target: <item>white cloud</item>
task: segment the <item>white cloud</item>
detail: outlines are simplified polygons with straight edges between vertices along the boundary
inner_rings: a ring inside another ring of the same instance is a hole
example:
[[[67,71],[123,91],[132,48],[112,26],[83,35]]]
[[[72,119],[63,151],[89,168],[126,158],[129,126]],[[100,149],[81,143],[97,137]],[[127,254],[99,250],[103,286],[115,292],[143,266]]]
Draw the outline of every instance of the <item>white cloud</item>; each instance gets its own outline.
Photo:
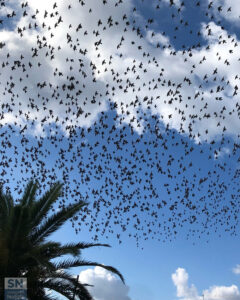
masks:
[[[214,158],[216,159],[226,156],[224,155],[229,155],[231,152],[229,148],[225,147],[224,147],[220,150],[215,150],[214,154]]]
[[[240,274],[240,266],[238,263],[233,269],[233,271],[232,269],[233,273],[238,274]]]
[[[235,285],[233,285],[228,287],[226,286],[214,286],[208,289],[209,290],[204,290],[204,299],[209,300],[239,300],[240,298],[240,293],[238,287]]]
[[[4,103],[14,103],[11,113],[6,108],[0,121],[3,125],[11,119],[19,125],[19,110],[23,111],[21,117],[35,122],[36,128],[32,130],[32,134],[41,134],[42,127],[38,123],[50,124],[55,122],[66,131],[69,126],[90,126],[96,121],[99,113],[107,110],[107,99],[115,102],[119,123],[129,123],[140,133],[144,127],[144,121],[141,117],[143,111],[158,115],[161,121],[183,134],[187,134],[196,141],[207,141],[227,133],[236,138],[239,133],[238,101],[233,96],[234,88],[238,83],[239,64],[238,60],[239,42],[235,36],[228,38],[228,32],[212,22],[202,25],[202,34],[211,48],[202,47],[191,51],[191,53],[162,46],[169,43],[168,37],[157,32],[149,31],[141,37],[127,26],[122,16],[126,15],[127,21],[132,15],[132,0],[127,0],[117,7],[110,1],[105,5],[100,1],[89,0],[85,6],[73,1],[70,10],[64,1],[57,0],[57,9],[48,1],[37,2],[30,0],[28,15],[19,19],[15,31],[0,30],[0,40],[7,45],[0,50],[0,59],[5,65],[2,69],[0,77],[0,92]],[[33,29],[35,21],[38,25],[37,30],[28,29],[30,22]],[[23,57],[19,68],[16,63],[22,53]],[[36,46],[38,50],[37,56],[32,57]],[[16,84],[12,88],[8,87],[11,80]],[[156,42],[162,43],[161,48],[156,48]],[[58,24],[59,16],[63,21]],[[11,57],[5,59],[8,52]],[[213,74],[217,67],[217,75]],[[34,13],[36,19],[31,19]],[[24,29],[21,35],[18,31]],[[74,89],[68,89],[73,84]],[[9,79],[13,74],[14,80]],[[103,23],[98,25],[99,19]],[[206,74],[208,79],[203,79]],[[229,54],[230,49],[233,53]],[[13,115],[10,119],[9,114]]]
[[[149,42],[153,44],[157,44],[158,43],[164,45],[168,45],[169,43],[169,38],[164,35],[160,33],[156,33],[151,30],[150,29],[147,33],[146,37]]]
[[[213,286],[201,292],[200,296],[196,288],[193,284],[190,287],[188,281],[189,277],[188,274],[184,268],[178,268],[175,273],[172,274],[172,278],[173,282],[177,289],[177,297],[181,299],[182,300],[203,300],[203,296],[204,296],[204,300],[240,300],[240,293],[238,288],[236,285],[228,286]]]
[[[174,3],[174,4],[177,8],[181,6],[181,4],[180,0],[173,0],[172,3]],[[165,3],[168,4],[171,2],[168,0],[164,0]]]
[[[194,285],[188,286],[188,277],[189,277],[185,269],[181,268],[178,268],[174,274],[172,274],[172,279],[174,284],[177,288],[177,297],[181,298],[185,300],[200,300],[200,298],[198,295],[196,287]]]
[[[227,21],[232,22],[237,26],[239,26],[240,14],[240,9],[239,2],[235,0],[217,0],[211,1],[213,0],[208,0],[208,2],[210,6],[213,10],[215,15],[226,19]]]
[[[89,291],[94,298],[96,300],[131,300],[129,296],[128,297],[129,288],[121,282],[121,280],[116,278],[113,274],[100,267],[96,267],[93,269],[88,269],[81,272],[79,276],[79,280],[81,283],[85,283],[93,285],[93,287],[88,287]]]

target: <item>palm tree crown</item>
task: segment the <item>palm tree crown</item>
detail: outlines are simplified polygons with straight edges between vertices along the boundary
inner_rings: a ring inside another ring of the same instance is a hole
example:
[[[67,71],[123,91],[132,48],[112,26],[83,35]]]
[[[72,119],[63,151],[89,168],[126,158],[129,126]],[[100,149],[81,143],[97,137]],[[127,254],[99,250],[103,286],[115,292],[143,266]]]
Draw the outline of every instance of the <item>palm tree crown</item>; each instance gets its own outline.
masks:
[[[67,206],[55,213],[49,215],[50,210],[61,194],[62,186],[61,182],[56,182],[52,186],[40,199],[36,199],[36,195],[38,184],[31,180],[27,185],[22,198],[18,203],[14,203],[13,197],[9,194],[4,194],[1,188],[0,193],[0,276],[1,280],[0,287],[3,291],[3,281],[5,277],[26,277],[28,281],[28,289],[27,294],[29,300],[45,300],[56,299],[46,290],[52,290],[62,295],[71,300],[75,297],[80,300],[89,300],[93,299],[87,289],[85,283],[81,283],[68,272],[69,268],[83,266],[99,266],[118,275],[124,283],[124,278],[116,268],[104,265],[94,262],[85,261],[80,258],[81,250],[96,246],[102,246],[109,247],[109,244],[91,243],[69,243],[64,245],[47,239],[51,234],[57,230],[68,220],[76,215],[87,203],[83,201]],[[56,260],[55,259],[67,255],[72,258],[64,258]]]

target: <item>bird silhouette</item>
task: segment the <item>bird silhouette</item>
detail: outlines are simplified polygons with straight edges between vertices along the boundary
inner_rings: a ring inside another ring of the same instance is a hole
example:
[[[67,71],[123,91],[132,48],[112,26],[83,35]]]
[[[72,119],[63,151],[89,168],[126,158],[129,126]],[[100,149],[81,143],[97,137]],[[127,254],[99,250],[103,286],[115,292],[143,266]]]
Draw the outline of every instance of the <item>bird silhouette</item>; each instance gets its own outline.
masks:
[[[140,1],[138,5],[132,7],[124,6],[123,1],[81,1],[64,4],[60,1],[42,5],[23,2],[13,9],[7,2],[1,0],[1,6],[5,7],[6,15],[1,15],[0,43],[1,69],[0,76],[1,110],[0,114],[1,158],[0,167],[1,183],[8,191],[12,183],[17,194],[23,192],[21,181],[35,176],[42,184],[43,190],[57,179],[63,179],[65,188],[58,207],[63,207],[68,199],[74,202],[83,199],[90,203],[77,218],[71,221],[77,233],[85,225],[96,240],[102,235],[106,237],[114,236],[121,243],[125,235],[136,240],[137,244],[142,240],[155,238],[162,241],[175,239],[182,226],[189,228],[187,237],[208,235],[222,226],[233,235],[237,229],[239,192],[237,188],[240,172],[235,166],[239,161],[239,126],[240,106],[238,96],[238,35],[230,34],[222,25],[223,14],[232,15],[232,8],[210,2],[205,6],[198,0],[193,5],[179,1],[156,2],[149,13],[146,9],[146,1]],[[201,22],[201,29],[183,13],[188,10],[193,12]],[[158,19],[161,14],[169,16],[168,29]]]

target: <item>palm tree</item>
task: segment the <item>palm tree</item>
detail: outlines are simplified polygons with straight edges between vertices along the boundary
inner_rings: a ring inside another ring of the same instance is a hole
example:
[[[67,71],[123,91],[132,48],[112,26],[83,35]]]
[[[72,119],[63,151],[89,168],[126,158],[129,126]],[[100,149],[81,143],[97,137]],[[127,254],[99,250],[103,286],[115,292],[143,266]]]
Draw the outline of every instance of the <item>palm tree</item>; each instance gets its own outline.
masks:
[[[1,285],[0,287],[3,291],[3,279],[6,277],[26,277],[28,282],[28,289],[27,294],[29,300],[45,300],[55,299],[47,290],[54,291],[62,295],[71,300],[74,298],[82,300],[89,300],[93,299],[90,294],[85,283],[81,283],[74,277],[70,274],[68,270],[73,267],[88,266],[99,266],[118,275],[124,284],[124,278],[116,268],[89,261],[82,260],[80,256],[82,249],[98,246],[110,247],[108,244],[92,243],[70,243],[63,245],[60,243],[48,240],[49,236],[57,230],[68,220],[76,215],[87,203],[83,201],[69,205],[50,215],[49,212],[62,192],[62,184],[59,182],[54,183],[50,189],[39,199],[36,199],[36,193],[39,185],[35,181],[30,181],[27,185],[20,202],[15,203],[11,194],[0,191],[0,271]],[[67,254],[69,258],[63,257]]]

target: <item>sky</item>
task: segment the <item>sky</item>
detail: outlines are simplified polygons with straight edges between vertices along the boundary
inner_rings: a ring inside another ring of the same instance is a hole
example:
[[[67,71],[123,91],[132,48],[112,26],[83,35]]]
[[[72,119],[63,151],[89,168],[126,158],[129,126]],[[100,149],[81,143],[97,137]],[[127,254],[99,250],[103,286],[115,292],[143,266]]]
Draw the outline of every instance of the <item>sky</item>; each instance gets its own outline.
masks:
[[[239,78],[240,0],[171,1],[167,0],[116,0],[22,1],[10,0],[0,4],[0,87],[1,101],[0,130],[1,142],[0,183],[19,198],[27,181],[34,176],[41,183],[40,194],[56,179],[64,182],[63,196],[55,209],[80,199],[88,200],[89,205],[76,219],[71,221],[52,237],[60,241],[98,241],[111,244],[111,248],[88,249],[83,254],[84,258],[117,267],[126,278],[126,285],[108,271],[99,268],[73,269],[73,275],[79,275],[79,281],[95,285],[89,288],[95,300],[240,300],[239,213],[239,139],[240,135],[238,82]]]

